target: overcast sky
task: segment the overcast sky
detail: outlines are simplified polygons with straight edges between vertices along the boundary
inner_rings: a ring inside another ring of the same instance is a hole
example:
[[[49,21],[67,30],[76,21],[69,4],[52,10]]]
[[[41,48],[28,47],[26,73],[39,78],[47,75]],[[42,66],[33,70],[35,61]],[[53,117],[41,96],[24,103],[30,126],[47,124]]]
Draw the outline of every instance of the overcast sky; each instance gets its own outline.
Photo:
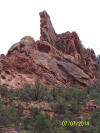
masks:
[[[31,35],[35,40],[39,39],[40,35],[40,21],[39,12],[46,10],[49,14],[54,27],[56,32],[60,33],[68,31],[76,31],[78,34],[81,40],[83,45],[87,48],[93,48],[96,54],[96,55],[100,54],[100,0],[0,0],[0,54],[6,54],[11,45],[17,42],[22,38],[27,35]]]

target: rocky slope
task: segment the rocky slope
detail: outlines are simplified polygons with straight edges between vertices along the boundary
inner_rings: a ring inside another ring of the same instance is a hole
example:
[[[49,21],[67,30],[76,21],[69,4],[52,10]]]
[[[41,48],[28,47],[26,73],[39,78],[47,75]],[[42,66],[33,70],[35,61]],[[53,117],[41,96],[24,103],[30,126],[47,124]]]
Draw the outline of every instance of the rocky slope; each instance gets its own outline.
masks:
[[[82,87],[90,85],[94,83],[98,78],[98,70],[96,58],[94,51],[90,49],[85,49],[82,45],[80,40],[76,32],[68,32],[60,34],[57,34],[54,29],[50,20],[50,18],[46,11],[44,11],[40,13],[40,25],[41,35],[40,40],[36,41],[31,37],[27,36],[23,38],[17,43],[11,46],[11,47],[8,51],[7,55],[0,55],[0,85],[4,84],[10,87],[11,88],[17,88],[22,87],[24,83],[28,83],[32,85],[34,85],[36,79],[39,79],[41,83],[50,88],[53,87],[68,87],[73,86],[77,84],[77,87]]]

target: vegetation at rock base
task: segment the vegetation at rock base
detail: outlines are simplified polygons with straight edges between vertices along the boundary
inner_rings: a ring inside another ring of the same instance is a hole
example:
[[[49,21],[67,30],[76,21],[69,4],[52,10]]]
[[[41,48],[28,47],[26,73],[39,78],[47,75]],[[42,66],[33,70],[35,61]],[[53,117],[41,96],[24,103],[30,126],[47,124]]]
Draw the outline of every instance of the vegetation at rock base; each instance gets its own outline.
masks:
[[[94,110],[90,110],[89,115],[90,113],[90,117],[84,117],[82,121],[88,121],[90,122],[90,126],[82,126],[84,127],[76,126],[68,126],[66,127],[61,125],[62,120],[71,121],[78,121],[78,117],[75,116],[81,116],[83,113],[83,108],[89,100],[94,99],[98,106],[100,106],[100,84],[99,82],[97,83],[93,86],[82,89],[81,90],[76,88],[65,88],[67,89],[59,88],[55,88],[49,89],[41,85],[39,81],[36,81],[36,83],[34,87],[29,86],[31,85],[25,84],[22,89],[15,90],[9,89],[5,86],[0,86],[0,94],[1,98],[0,103],[0,126],[8,126],[12,127],[20,133],[84,133],[82,132],[89,133],[100,133],[100,108],[99,110],[95,109]],[[7,100],[12,101],[16,100],[16,98],[22,101],[23,102],[35,101],[39,102],[44,101],[48,103],[54,113],[53,117],[50,117],[48,113],[43,115],[42,108],[34,107],[34,106],[30,108],[29,113],[28,115],[25,115],[24,108],[23,104],[11,104],[10,106],[6,106],[5,104]]]

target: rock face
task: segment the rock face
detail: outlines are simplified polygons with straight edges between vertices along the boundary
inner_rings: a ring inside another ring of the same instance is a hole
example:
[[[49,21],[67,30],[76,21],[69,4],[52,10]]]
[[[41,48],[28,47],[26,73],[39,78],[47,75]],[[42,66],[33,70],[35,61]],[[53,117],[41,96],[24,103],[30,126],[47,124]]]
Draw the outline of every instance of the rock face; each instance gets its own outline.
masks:
[[[72,56],[79,62],[80,66],[86,74],[88,74],[92,80],[96,81],[96,80],[98,76],[97,67],[97,63],[95,54],[93,50],[91,49],[86,50],[82,45],[80,40],[76,32],[71,32],[73,33],[68,32],[60,34],[55,33],[55,31],[50,21],[50,18],[48,14],[44,11],[40,13],[41,21],[41,36],[42,40],[44,40],[52,44],[59,50],[63,51],[62,52]]]
[[[72,33],[68,32],[60,34],[57,34],[54,29],[50,20],[50,18],[46,11],[44,11],[40,13],[41,22],[40,27],[41,31],[41,35],[40,40],[35,42],[33,38],[29,36],[27,36],[23,38],[17,43],[11,46],[11,47],[8,51],[8,55],[0,55],[0,84],[6,84],[6,85],[11,87],[12,88],[18,88],[22,87],[24,83],[28,83],[32,85],[34,85],[36,79],[39,79],[41,83],[50,88],[53,87],[70,87],[76,85],[80,88],[81,87],[87,86],[93,84],[98,78],[98,71],[96,57],[94,51],[89,49],[87,50],[83,47],[79,38],[76,32],[72,32]]]

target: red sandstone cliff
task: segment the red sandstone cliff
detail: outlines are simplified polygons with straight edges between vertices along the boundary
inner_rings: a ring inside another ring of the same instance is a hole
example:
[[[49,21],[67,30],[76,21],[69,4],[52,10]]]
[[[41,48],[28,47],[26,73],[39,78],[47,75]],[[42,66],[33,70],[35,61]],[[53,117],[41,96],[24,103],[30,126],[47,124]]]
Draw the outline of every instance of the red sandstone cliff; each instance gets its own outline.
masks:
[[[50,18],[46,11],[44,11],[40,13],[40,25],[41,35],[40,40],[35,42],[33,38],[28,36],[27,36],[22,39],[17,43],[11,46],[11,47],[8,51],[8,55],[0,55],[0,85],[5,84],[13,88],[18,88],[22,86],[26,82],[32,85],[34,85],[35,80],[38,79],[46,86],[49,87],[68,87],[72,86],[76,84],[79,86],[77,87],[87,86],[92,84],[97,80],[98,76],[98,71],[96,58],[95,54],[93,50],[89,49],[88,50],[83,47],[79,38],[76,32],[68,32],[60,34],[57,34],[54,29],[50,20]]]

